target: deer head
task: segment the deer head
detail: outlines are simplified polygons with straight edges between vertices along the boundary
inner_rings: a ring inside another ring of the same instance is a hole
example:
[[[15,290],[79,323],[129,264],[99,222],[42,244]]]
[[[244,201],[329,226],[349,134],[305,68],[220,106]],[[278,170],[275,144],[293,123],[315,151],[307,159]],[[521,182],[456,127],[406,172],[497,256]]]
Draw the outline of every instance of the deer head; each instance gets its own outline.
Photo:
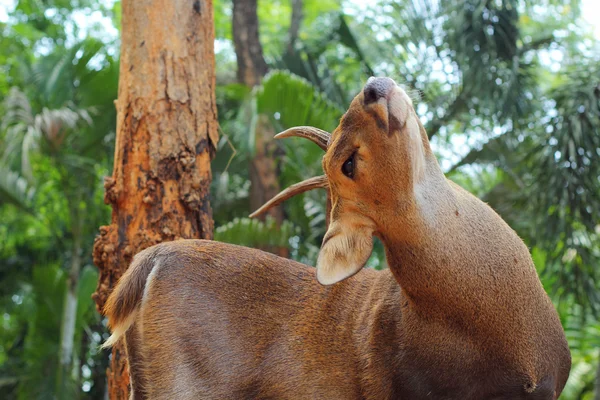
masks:
[[[312,178],[289,187],[250,216],[256,216],[296,194],[316,188],[328,188],[331,204],[330,221],[317,262],[317,277],[320,283],[326,285],[336,283],[357,273],[365,264],[372,251],[372,236],[378,236],[386,246],[387,238],[412,240],[403,228],[419,222],[410,218],[415,207],[420,184],[430,177],[444,177],[431,151],[426,133],[416,114],[409,96],[391,78],[370,78],[363,89],[354,99],[332,135],[314,127],[302,127],[292,128],[279,134],[276,138],[296,136],[310,139],[326,151],[323,161],[324,176]]]

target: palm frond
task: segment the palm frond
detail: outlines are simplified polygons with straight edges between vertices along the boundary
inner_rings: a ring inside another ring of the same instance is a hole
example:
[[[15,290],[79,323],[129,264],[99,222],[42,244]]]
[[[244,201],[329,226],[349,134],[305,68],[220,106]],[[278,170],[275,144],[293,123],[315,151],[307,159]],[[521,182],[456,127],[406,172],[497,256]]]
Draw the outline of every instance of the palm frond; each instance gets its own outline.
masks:
[[[87,109],[76,109],[71,103],[69,106],[56,109],[43,108],[40,113],[33,115],[30,104],[26,96],[15,88],[5,100],[4,104],[7,111],[2,121],[2,127],[5,131],[4,143],[5,149],[3,157],[4,163],[11,164],[16,160],[20,160],[21,174],[30,181],[34,180],[31,163],[31,154],[36,151],[41,150],[56,154],[61,151],[77,151],[77,143],[69,142],[71,134],[84,124],[91,125],[92,119]]]
[[[32,211],[32,200],[35,192],[34,188],[29,185],[26,179],[25,179],[16,172],[9,169],[6,166],[0,165],[0,205],[5,204],[11,204],[26,212],[31,213]]]
[[[600,344],[600,323],[588,313],[587,314],[583,307],[570,301],[559,305],[558,307],[572,355],[572,366],[569,378],[560,398],[566,400],[586,398],[593,392],[600,355],[598,351]]]
[[[264,222],[256,219],[242,218],[237,218],[224,225],[216,228],[215,233],[215,240],[235,244],[256,248],[277,247],[288,247],[290,238],[297,233],[293,225],[289,221],[285,221],[278,227],[276,221],[270,217]]]
[[[12,126],[22,124],[27,126],[33,124],[34,117],[30,102],[26,95],[18,87],[12,87],[4,100],[4,108],[5,112],[2,118],[2,121],[0,125],[0,130],[5,130]]]
[[[316,126],[327,131],[334,129],[344,111],[342,107],[332,102],[318,91],[316,87],[306,80],[288,72],[275,70],[268,74],[256,91],[257,112],[268,115],[276,124],[284,128],[299,125],[307,125]]]
[[[281,56],[272,61],[272,65],[278,69],[284,69],[308,81],[322,93],[335,102],[341,104],[347,103],[359,88],[361,82],[367,77],[375,74],[368,57],[359,39],[360,35],[352,26],[351,19],[343,13],[337,11],[322,14],[306,29],[310,33],[305,36],[315,38],[301,41],[292,51],[288,50]]]

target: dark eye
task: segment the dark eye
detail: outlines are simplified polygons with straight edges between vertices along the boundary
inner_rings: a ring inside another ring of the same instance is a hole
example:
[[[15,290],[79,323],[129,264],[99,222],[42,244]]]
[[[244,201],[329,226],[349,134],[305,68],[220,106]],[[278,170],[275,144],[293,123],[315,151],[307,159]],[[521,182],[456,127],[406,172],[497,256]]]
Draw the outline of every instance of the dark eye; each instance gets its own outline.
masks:
[[[342,166],[342,171],[345,176],[351,179],[352,179],[354,175],[355,163],[355,153],[354,153],[346,160]]]

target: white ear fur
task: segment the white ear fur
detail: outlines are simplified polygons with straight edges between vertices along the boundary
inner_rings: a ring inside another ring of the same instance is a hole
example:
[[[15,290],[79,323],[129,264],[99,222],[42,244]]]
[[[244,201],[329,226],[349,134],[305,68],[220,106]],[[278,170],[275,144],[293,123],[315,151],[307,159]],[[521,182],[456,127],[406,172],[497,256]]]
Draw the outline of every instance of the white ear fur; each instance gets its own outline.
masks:
[[[319,254],[317,262],[317,279],[321,285],[330,285],[341,281],[357,273],[366,263],[372,251],[373,246],[372,229],[365,227],[355,227],[343,229],[337,224],[333,223],[325,236],[324,243]]]

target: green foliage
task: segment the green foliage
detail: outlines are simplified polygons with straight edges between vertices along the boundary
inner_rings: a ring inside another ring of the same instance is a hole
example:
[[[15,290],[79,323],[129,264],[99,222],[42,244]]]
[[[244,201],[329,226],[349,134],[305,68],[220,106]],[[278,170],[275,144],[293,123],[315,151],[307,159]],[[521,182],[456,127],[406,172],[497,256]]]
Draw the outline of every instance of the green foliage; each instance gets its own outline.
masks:
[[[91,265],[91,248],[98,225],[108,221],[109,211],[103,203],[101,177],[106,174],[110,160],[115,119],[113,100],[116,96],[118,66],[107,43],[91,36],[77,41],[65,28],[73,23],[73,14],[80,6],[91,7],[84,12],[100,9],[93,3],[19,1],[7,24],[1,27],[6,35],[2,40],[14,53],[0,52],[0,60],[7,77],[0,88],[0,170],[0,303],[5,316],[4,329],[0,331],[0,390],[6,398],[81,398],[82,388],[101,396],[105,383],[92,379],[88,371],[102,372],[107,359],[95,349],[102,337],[96,331],[102,329],[91,296],[97,282],[97,271]],[[60,345],[67,272],[74,253],[80,253],[84,266],[76,278],[77,285],[74,346],[71,371],[63,381],[57,381]]]
[[[260,24],[259,29],[261,37],[261,43],[264,49],[265,57],[269,60],[275,59],[285,52],[285,48],[289,39],[288,34],[291,18],[291,2],[282,0],[274,0],[270,1],[258,1],[258,13]],[[340,10],[342,3],[338,0],[305,0],[303,9],[304,17],[304,26],[309,26],[318,19],[319,15]],[[301,30],[300,37],[306,37]]]
[[[24,399],[45,398],[54,388],[58,359],[58,340],[65,286],[65,272],[55,263],[34,268],[31,282],[23,285],[13,294],[10,309],[9,318],[4,320],[4,332],[1,336],[0,360],[5,360],[0,371],[0,382],[7,382],[3,390],[14,391],[15,397]],[[95,287],[98,275],[95,268],[88,266],[83,270],[78,290],[79,300],[77,312],[76,331],[80,338],[90,322],[96,320],[100,317],[95,314],[93,301],[89,295]],[[72,398],[79,388],[71,386]]]
[[[218,241],[227,242],[254,248],[261,247],[283,248],[288,247],[290,238],[296,231],[293,226],[289,221],[285,221],[282,225],[278,227],[275,220],[268,218],[265,223],[256,219],[242,218],[236,218],[226,224],[219,227],[215,230],[214,239]]]
[[[45,182],[37,185],[35,194],[31,199],[31,211],[25,214],[13,205],[0,206],[0,290],[0,305],[10,319],[4,321],[6,329],[0,331],[0,361],[0,379],[7,384],[0,390],[4,393],[13,393],[7,398],[43,398],[53,391],[58,361],[58,342],[64,297],[66,270],[72,257],[71,248],[72,235],[70,229],[72,214],[63,193],[64,188],[62,176],[49,161],[34,157],[34,175]],[[95,349],[101,338],[91,333],[98,329],[99,318],[90,295],[95,289],[97,278],[97,269],[87,264],[80,273],[77,294],[78,300],[75,343],[74,366],[101,368],[105,361]],[[98,187],[87,201],[89,227],[82,233],[85,246],[83,251],[85,263],[91,263],[91,246],[95,233],[94,224],[108,220],[108,210],[102,205],[102,188]],[[99,182],[106,170],[94,170],[94,181]],[[73,379],[69,384],[74,394],[81,390]]]
[[[272,71],[265,78],[256,91],[257,112],[271,116],[281,127],[289,127],[301,125],[317,126],[327,131],[332,131],[336,126],[345,109],[328,99],[306,80],[284,71]]]
[[[217,156],[218,165],[213,163],[214,180],[212,193],[216,193],[215,212],[214,216],[218,232],[228,222],[232,212],[223,213],[223,208],[231,209],[232,205],[242,206],[241,213],[236,210],[233,215],[237,217],[245,216],[250,212],[247,200],[249,184],[249,177],[242,172],[253,152],[256,123],[260,115],[266,115],[278,132],[293,126],[306,125],[317,126],[326,130],[333,130],[344,111],[342,107],[334,103],[308,81],[285,71],[274,70],[265,77],[261,85],[254,89],[249,97],[238,87],[229,85],[221,98],[225,101],[238,100],[242,105],[238,114],[235,118],[222,124],[223,130],[239,154],[232,163],[223,164],[230,158],[229,147],[223,143]],[[324,232],[325,224],[325,191],[313,191],[288,201],[285,207],[287,217],[299,228],[292,237],[283,232],[279,233],[271,232],[274,236],[281,235],[285,243],[290,242],[292,257],[310,264],[315,264],[318,247],[318,243]],[[322,150],[308,141],[299,139],[289,139],[281,142],[283,156],[280,176],[281,186],[287,186],[312,176],[322,173],[321,164]],[[262,243],[255,238],[248,239],[243,230],[237,229],[228,234],[226,241],[239,244],[247,244],[249,239],[257,248]],[[219,169],[227,166],[239,172],[235,174]],[[265,236],[262,245],[267,246],[271,245],[269,236]],[[233,226],[237,226],[246,220],[242,219]]]
[[[293,52],[287,51],[272,63],[278,68],[287,70],[307,80],[332,101],[338,104],[347,104],[355,93],[359,90],[364,77],[374,75],[354,32],[350,28],[346,14],[337,11],[332,11],[321,15],[304,31],[307,32],[306,39],[297,44]]]
[[[594,387],[595,378],[600,360],[600,354],[598,350],[600,347],[600,322],[592,317],[580,306],[576,304],[568,308],[563,305],[559,309],[569,344],[572,354],[573,365],[570,376],[561,398],[572,399],[592,398]]]
[[[5,167],[0,166],[0,204],[12,204],[24,211],[31,212],[31,197],[32,199],[34,189],[28,185],[27,181],[17,173]]]

